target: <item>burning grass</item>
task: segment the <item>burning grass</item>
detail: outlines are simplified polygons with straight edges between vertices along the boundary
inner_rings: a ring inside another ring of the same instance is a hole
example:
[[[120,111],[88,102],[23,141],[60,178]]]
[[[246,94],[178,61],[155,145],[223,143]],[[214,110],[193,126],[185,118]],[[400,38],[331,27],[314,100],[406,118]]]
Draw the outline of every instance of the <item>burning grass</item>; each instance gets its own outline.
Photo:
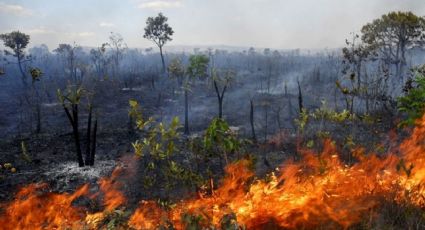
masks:
[[[348,166],[341,161],[333,142],[329,140],[325,142],[323,152],[317,153],[306,150],[302,151],[303,160],[299,162],[288,161],[265,179],[256,179],[249,166],[250,162],[246,160],[241,160],[226,167],[226,175],[221,184],[211,195],[200,196],[178,202],[165,208],[152,201],[141,201],[138,208],[121,219],[121,228],[148,229],[155,229],[161,226],[172,226],[177,229],[184,229],[190,226],[209,228],[213,227],[225,229],[234,229],[242,226],[248,229],[274,229],[278,228],[301,229],[323,228],[330,229],[342,229],[357,226],[365,226],[370,228],[383,212],[394,217],[394,221],[411,221],[417,227],[423,227],[424,188],[425,174],[425,115],[417,124],[409,137],[383,157],[379,157],[373,154],[364,154],[361,149],[356,149],[357,163]],[[46,191],[46,185],[30,185],[23,188],[17,193],[13,202],[3,205],[3,212],[0,218],[0,226],[4,229],[51,229],[82,228],[95,229],[100,228],[105,219],[110,218],[110,213],[125,205],[127,200],[119,189],[121,185],[117,179],[119,172],[115,170],[111,178],[100,179],[100,193],[91,194],[88,184],[83,186],[72,194],[59,194]],[[81,196],[90,199],[102,198],[104,211],[90,213],[87,208],[74,204]],[[418,219],[412,220],[406,217],[407,210],[416,215]],[[404,207],[403,211],[393,207]]]

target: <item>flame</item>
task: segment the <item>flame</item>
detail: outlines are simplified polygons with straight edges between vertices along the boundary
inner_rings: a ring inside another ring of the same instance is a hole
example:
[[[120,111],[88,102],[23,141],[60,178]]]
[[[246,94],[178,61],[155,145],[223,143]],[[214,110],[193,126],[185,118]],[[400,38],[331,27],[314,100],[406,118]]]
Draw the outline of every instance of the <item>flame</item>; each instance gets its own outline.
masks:
[[[248,183],[254,174],[246,166],[250,163],[243,160],[226,168],[226,176],[221,187],[216,190],[212,197],[193,199],[181,202],[167,214],[153,209],[152,204],[148,209],[143,202],[130,219],[130,225],[138,229],[151,229],[159,226],[163,217],[167,215],[177,229],[183,229],[182,214],[189,213],[202,216],[215,226],[219,226],[221,218],[230,213],[235,213],[238,223],[245,225],[249,229],[263,229],[271,225],[276,227],[293,229],[318,227],[320,225],[329,228],[346,228],[358,222],[381,204],[386,199],[395,199],[399,201],[407,199],[413,204],[423,207],[425,191],[422,185],[425,179],[425,115],[417,124],[410,137],[402,142],[397,151],[401,153],[391,152],[380,158],[373,154],[366,156],[361,148],[354,149],[354,153],[360,161],[351,166],[345,165],[339,158],[334,144],[329,140],[325,142],[324,149],[319,155],[309,151],[303,151],[303,161],[299,162],[286,161],[277,172],[272,174],[270,181],[256,180],[252,184]],[[404,161],[404,170],[397,170],[399,163]],[[407,191],[410,194],[408,198],[404,197]],[[411,163],[413,167],[408,173]],[[147,227],[144,223],[150,223]]]
[[[87,193],[89,187],[85,185],[72,194],[57,194],[51,193],[43,194],[41,190],[46,189],[48,185],[44,184],[31,184],[18,192],[13,203],[8,205],[0,221],[0,225],[5,229],[28,229],[31,225],[33,229],[42,229],[46,228],[50,229],[59,228],[70,225],[84,217],[80,209],[76,208],[71,208],[73,201]]]
[[[14,201],[9,204],[2,206],[3,210],[0,217],[0,229],[67,229],[71,228],[76,229],[80,229],[84,226],[89,227],[94,226],[104,218],[104,212],[100,212],[92,214],[87,214],[87,209],[73,205],[82,197],[90,197],[92,200],[102,194],[103,196],[103,202],[106,211],[112,210],[124,203],[125,199],[124,195],[117,189],[119,185],[114,181],[119,173],[119,169],[115,169],[110,179],[101,179],[99,183],[102,193],[90,195],[89,187],[87,184],[81,187],[71,194],[65,193],[61,194],[45,191],[49,188],[47,184],[31,184],[21,189],[16,195]],[[86,220],[84,224],[82,220]]]
[[[274,172],[266,179],[258,180],[250,169],[249,160],[241,160],[226,167],[226,175],[218,188],[209,196],[201,196],[181,201],[166,210],[153,201],[142,201],[128,220],[128,225],[136,229],[155,229],[162,225],[172,224],[176,229],[184,229],[186,224],[182,217],[186,214],[201,216],[200,224],[205,227],[213,226],[220,227],[224,218],[232,214],[236,217],[237,223],[243,225],[248,229],[268,229],[272,228],[305,229],[324,227],[332,229],[349,227],[365,218],[373,218],[374,212],[386,201],[391,200],[397,202],[407,201],[411,204],[420,207],[424,207],[425,191],[423,185],[425,181],[425,116],[417,122],[410,136],[397,147],[391,146],[388,154],[380,157],[374,154],[365,154],[362,148],[353,149],[353,155],[359,160],[354,165],[347,165],[340,159],[335,144],[329,140],[325,141],[323,151],[318,154],[308,150],[301,151],[304,160],[298,162],[290,161],[284,162],[280,168]],[[101,179],[99,182],[101,193],[90,195],[88,184],[71,194],[44,193],[45,185],[30,185],[22,189],[16,196],[14,201],[6,205],[0,219],[0,226],[5,229],[50,229],[81,228],[82,224],[94,229],[105,217],[104,212],[90,213],[82,207],[77,207],[73,204],[80,196],[87,196],[92,199],[103,197],[104,211],[111,211],[123,205],[127,200],[119,190],[122,185],[117,178],[120,172],[115,170],[110,179]]]

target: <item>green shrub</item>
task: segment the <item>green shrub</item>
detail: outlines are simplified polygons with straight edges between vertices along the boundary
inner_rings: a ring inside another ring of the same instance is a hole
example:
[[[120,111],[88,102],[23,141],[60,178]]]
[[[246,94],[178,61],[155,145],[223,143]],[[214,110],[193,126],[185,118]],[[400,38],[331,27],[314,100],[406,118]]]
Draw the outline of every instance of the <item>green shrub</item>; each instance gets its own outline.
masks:
[[[398,98],[398,110],[402,112],[406,113],[407,117],[406,119],[400,122],[399,126],[403,127],[409,125],[414,125],[415,121],[423,115],[425,106],[425,65],[420,67],[413,70],[415,78],[408,80],[404,89],[406,95]]]

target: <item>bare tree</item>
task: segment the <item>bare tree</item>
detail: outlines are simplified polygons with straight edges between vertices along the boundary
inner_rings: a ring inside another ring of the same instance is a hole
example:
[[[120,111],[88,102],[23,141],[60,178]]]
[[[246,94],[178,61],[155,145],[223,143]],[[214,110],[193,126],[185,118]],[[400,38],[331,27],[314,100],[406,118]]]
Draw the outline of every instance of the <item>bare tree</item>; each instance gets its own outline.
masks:
[[[223,101],[225,93],[230,83],[234,77],[235,76],[235,72],[231,70],[226,70],[222,71],[218,70],[212,70],[213,77],[212,75],[214,87],[217,96],[218,102],[218,116],[221,120],[223,116]]]
[[[119,71],[120,65],[120,61],[122,60],[123,56],[124,53],[127,48],[127,46],[124,41],[123,37],[118,33],[111,32],[111,34],[109,37],[110,42],[107,44],[111,47],[112,51],[113,69],[113,76],[116,77]]]

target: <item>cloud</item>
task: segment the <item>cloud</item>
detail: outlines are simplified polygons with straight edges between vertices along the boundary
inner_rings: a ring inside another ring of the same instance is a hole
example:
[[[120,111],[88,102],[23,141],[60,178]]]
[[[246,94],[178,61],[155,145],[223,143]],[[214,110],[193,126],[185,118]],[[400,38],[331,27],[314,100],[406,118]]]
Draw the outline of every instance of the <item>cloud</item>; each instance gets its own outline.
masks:
[[[32,11],[23,7],[24,6],[19,5],[7,4],[3,2],[0,2],[0,13],[10,14],[18,16],[29,16],[33,15]]]
[[[115,24],[106,22],[102,22],[98,24],[100,25],[98,26],[103,27],[115,27]]]
[[[35,28],[27,30],[26,32],[30,34],[35,34],[33,35],[38,34],[36,35],[41,34],[54,34],[58,32],[51,30],[50,30],[43,27],[39,27],[41,28]]]
[[[95,33],[91,32],[81,32],[76,34],[78,35],[76,36],[83,37],[90,37],[95,35]]]
[[[143,9],[152,9],[156,10],[168,8],[178,8],[182,6],[182,4],[181,0],[150,0],[152,1],[147,1],[143,2],[138,5],[138,8]]]
[[[39,28],[34,28],[26,30],[24,31],[27,33],[31,35],[56,35],[58,36],[63,35],[69,37],[75,38],[79,37],[80,38],[96,36],[94,32],[85,31],[79,32],[61,32],[57,30],[46,29],[45,27],[37,27]]]

